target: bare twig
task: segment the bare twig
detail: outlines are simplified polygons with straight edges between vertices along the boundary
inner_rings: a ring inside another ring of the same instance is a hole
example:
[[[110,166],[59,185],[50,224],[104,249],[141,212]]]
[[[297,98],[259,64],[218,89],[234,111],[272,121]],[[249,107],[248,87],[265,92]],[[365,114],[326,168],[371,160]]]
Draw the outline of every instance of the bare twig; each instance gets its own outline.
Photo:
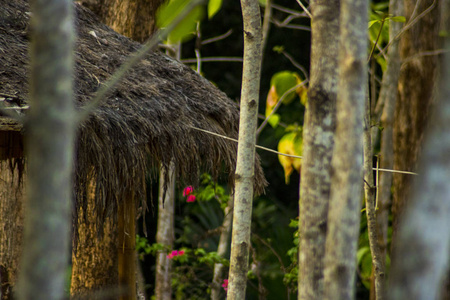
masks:
[[[264,12],[264,16],[263,20],[262,29],[263,38],[262,43],[262,52],[264,55],[264,50],[265,50],[268,38],[270,27],[270,22],[272,15],[272,0],[266,0],[266,4]]]
[[[243,62],[243,59],[240,57],[204,57],[199,59],[203,62]],[[187,59],[182,59],[181,62],[186,64],[191,63],[197,63],[197,58],[189,58]]]
[[[309,17],[310,18],[312,19],[312,15],[311,14],[308,10],[303,4],[300,0],[296,0],[297,2],[301,7],[304,11]]]
[[[427,14],[434,8],[436,4],[436,0],[434,0],[432,4],[419,15],[415,18],[409,21],[397,35],[392,39],[389,42],[377,56],[381,55],[385,55],[384,54],[390,45],[395,41],[399,39],[401,35],[414,25],[416,23],[423,17]],[[419,0],[414,10],[414,12],[415,12],[418,6]]]
[[[257,130],[256,134],[258,136],[267,124],[271,116],[273,116],[278,109],[281,105],[284,100],[290,93],[294,92],[297,88],[301,87],[307,83],[306,79],[305,81],[302,82],[287,90],[280,98],[273,109],[260,126]]]
[[[232,28],[225,33],[221,35],[208,39],[203,40],[201,43],[201,45],[204,45],[216,42],[224,39],[231,35],[233,31]]]
[[[302,66],[288,53],[284,50],[283,50],[279,52],[284,55],[295,67],[301,71],[304,76],[305,79],[308,80],[309,80],[309,78],[307,70]]]

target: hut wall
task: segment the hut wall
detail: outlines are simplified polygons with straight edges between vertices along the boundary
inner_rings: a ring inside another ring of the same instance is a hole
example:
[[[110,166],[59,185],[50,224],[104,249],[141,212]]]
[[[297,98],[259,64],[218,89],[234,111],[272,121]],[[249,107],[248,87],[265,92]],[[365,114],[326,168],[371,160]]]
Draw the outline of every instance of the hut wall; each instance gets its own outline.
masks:
[[[74,245],[74,251],[72,253],[72,270],[71,295],[82,296],[92,299],[117,299],[118,272],[117,233],[117,227],[113,222],[111,217],[107,218],[103,224],[103,229],[99,230],[96,221],[98,217],[95,208],[95,185],[91,184],[88,191],[86,216],[84,216],[81,206],[78,212],[78,237]],[[100,237],[98,233],[103,232]]]
[[[22,249],[23,233],[23,209],[24,211],[23,201],[25,192],[24,175],[24,164],[23,155],[22,138],[19,132],[9,131],[11,132],[0,131],[0,270],[1,300],[12,299],[12,292],[17,276],[17,272]]]

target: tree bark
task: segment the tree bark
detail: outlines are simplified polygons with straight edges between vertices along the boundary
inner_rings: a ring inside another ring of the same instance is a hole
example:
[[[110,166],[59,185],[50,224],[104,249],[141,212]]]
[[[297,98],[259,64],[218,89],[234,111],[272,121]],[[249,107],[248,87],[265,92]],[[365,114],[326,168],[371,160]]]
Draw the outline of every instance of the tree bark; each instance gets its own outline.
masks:
[[[238,151],[235,178],[235,204],[233,216],[232,242],[230,260],[229,286],[227,295],[229,300],[245,299],[249,253],[254,182],[254,166],[259,92],[261,71],[261,60],[262,56],[261,49],[262,37],[259,5],[257,0],[241,0],[241,4],[244,27],[244,55],[239,132]]]
[[[0,132],[0,152],[4,153],[5,149],[8,154],[9,159],[0,160],[0,218],[1,222],[0,231],[0,300],[12,299],[15,283],[16,283],[20,257],[22,253],[23,233],[23,223],[24,209],[23,205],[25,186],[25,181],[23,151],[19,145],[18,150],[20,156],[14,159],[14,155],[10,156],[11,146],[21,144],[20,132],[13,132],[12,135],[18,134],[19,140],[8,138],[2,139],[12,133]],[[8,141],[7,145],[2,142]]]
[[[76,297],[95,299],[116,299],[119,292],[117,288],[118,284],[118,267],[117,263],[118,257],[117,250],[117,226],[109,216],[102,225],[103,234],[99,237],[99,229],[96,225],[95,202],[95,186],[93,180],[88,192],[87,201],[86,217],[80,207],[78,214],[77,240],[74,244],[72,255],[72,267],[71,296]]]
[[[433,92],[436,80],[436,74],[438,63],[438,55],[425,56],[421,54],[425,51],[433,51],[439,49],[439,10],[437,4],[432,10],[423,17],[410,29],[403,33],[400,43],[400,57],[403,62],[400,72],[398,91],[398,96],[394,119],[394,169],[415,172],[418,158],[420,154],[423,137],[426,127],[433,96]],[[393,215],[393,231],[394,239],[402,213],[411,197],[410,189],[412,181],[412,176],[399,174],[393,174],[394,185],[392,209]],[[408,22],[433,4],[433,0],[425,0],[421,1],[404,1],[405,15]],[[416,4],[418,5],[417,13],[412,17]]]
[[[167,184],[167,189],[164,193],[164,185],[165,175],[162,168],[160,168],[159,198],[158,199],[158,218],[157,227],[156,242],[164,245],[169,249],[173,249],[174,235],[174,218],[175,196],[175,172],[174,167],[172,164],[169,170],[170,174],[170,180]],[[172,299],[171,274],[171,260],[167,256],[167,251],[158,251],[156,259],[156,264],[155,295],[157,300],[168,300]]]
[[[75,111],[73,99],[73,60],[74,30],[72,12],[72,1],[49,1],[35,0],[31,2],[32,16],[31,44],[30,53],[31,59],[30,102],[31,108],[27,116],[26,125],[27,134],[26,143],[28,170],[27,213],[25,218],[24,251],[22,257],[17,290],[18,299],[35,299],[58,300],[63,298],[68,264],[69,260],[72,194],[73,181],[72,175],[75,128]]]
[[[343,300],[354,299],[355,294],[356,253],[359,234],[361,207],[361,198],[363,178],[363,119],[366,95],[367,75],[367,18],[368,5],[367,1],[341,0],[340,26],[339,77],[339,85],[337,99],[337,113],[336,144],[332,161],[333,171],[326,243],[324,278],[324,299]]]
[[[335,109],[337,93],[337,59],[339,35],[339,16],[340,4],[339,0],[334,0],[326,3],[321,1],[311,1],[311,11],[312,15],[311,26],[312,39],[311,50],[311,74],[308,98],[303,129],[303,158],[301,176],[299,207],[299,260],[298,299],[323,299],[323,273],[327,224],[328,205],[331,181],[331,162],[334,143],[334,133],[336,124]]]
[[[450,150],[450,134],[448,130],[448,124],[450,124],[450,87],[449,83],[450,77],[450,38],[446,34],[445,41],[445,56],[439,101],[433,114],[419,169],[420,177],[413,191],[413,196],[399,227],[394,249],[391,274],[389,299],[436,299],[441,291],[448,266],[450,254],[450,193],[450,158],[448,154]],[[444,25],[443,32],[450,32],[450,7],[447,1],[444,8]]]
[[[95,2],[87,4],[99,15],[103,23],[105,23],[117,32],[139,42],[143,42],[150,37],[152,33],[156,30],[156,12],[158,8],[165,0],[97,0],[85,2]]]

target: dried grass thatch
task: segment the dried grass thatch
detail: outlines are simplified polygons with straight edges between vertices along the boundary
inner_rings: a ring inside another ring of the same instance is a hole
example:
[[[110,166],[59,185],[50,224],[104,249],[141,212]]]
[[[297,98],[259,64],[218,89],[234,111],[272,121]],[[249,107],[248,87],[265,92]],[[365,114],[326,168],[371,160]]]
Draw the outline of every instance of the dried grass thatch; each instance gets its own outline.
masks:
[[[186,183],[195,183],[201,171],[212,172],[216,177],[224,165],[232,181],[236,160],[236,143],[195,130],[193,126],[236,138],[238,133],[238,110],[233,102],[209,82],[181,63],[158,52],[150,54],[129,74],[108,98],[79,128],[76,156],[76,176],[77,205],[86,206],[86,189],[92,177],[96,180],[97,210],[103,217],[116,211],[118,202],[125,198],[133,190],[138,199],[145,199],[145,178],[149,168],[161,164],[167,168],[170,162],[174,160],[178,176]],[[140,45],[118,34],[98,21],[95,15],[83,7],[76,5],[76,24],[78,35],[76,51],[76,72],[75,95],[79,107],[88,102],[99,87]],[[0,93],[7,102],[22,106],[27,104],[28,75],[29,9],[27,2],[22,0],[12,1],[0,0]],[[258,159],[255,163],[255,191],[261,193],[266,183]],[[9,121],[2,116],[0,123],[0,131],[3,123]]]

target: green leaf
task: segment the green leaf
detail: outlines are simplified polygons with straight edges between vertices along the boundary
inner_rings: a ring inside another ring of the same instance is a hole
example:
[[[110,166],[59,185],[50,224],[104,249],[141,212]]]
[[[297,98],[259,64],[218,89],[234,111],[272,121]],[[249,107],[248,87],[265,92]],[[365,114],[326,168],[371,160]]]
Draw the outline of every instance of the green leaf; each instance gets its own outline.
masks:
[[[277,73],[272,76],[271,82],[271,86],[275,86],[276,91],[277,95],[281,98],[283,95],[285,93],[290,89],[297,85],[299,76],[296,73],[288,71],[283,71]],[[293,91],[286,95],[283,101],[284,104],[288,104],[292,102],[294,99],[296,95],[295,91]]]
[[[180,41],[184,42],[195,36],[195,32],[197,23],[203,19],[204,15],[204,7],[200,6],[197,6],[182,20],[170,34],[168,38],[169,43],[175,43]],[[157,27],[162,28],[167,27],[186,7],[190,0],[171,0],[165,4],[161,6],[157,13],[156,20],[157,18]]]
[[[373,20],[369,22],[368,27],[369,28],[370,28],[376,23],[382,22],[379,20]]]
[[[211,19],[220,9],[222,5],[222,0],[209,0],[208,5],[208,19]]]
[[[276,128],[278,125],[280,121],[280,115],[278,114],[274,114],[268,119],[268,123],[274,128]]]
[[[279,46],[274,46],[273,49],[274,52],[281,53],[284,51],[284,46],[281,46],[277,45]]]
[[[399,22],[404,23],[406,22],[406,18],[403,16],[397,16],[389,18],[391,20],[395,22]]]
[[[259,2],[260,6],[265,7],[266,7],[267,0],[259,0]]]

